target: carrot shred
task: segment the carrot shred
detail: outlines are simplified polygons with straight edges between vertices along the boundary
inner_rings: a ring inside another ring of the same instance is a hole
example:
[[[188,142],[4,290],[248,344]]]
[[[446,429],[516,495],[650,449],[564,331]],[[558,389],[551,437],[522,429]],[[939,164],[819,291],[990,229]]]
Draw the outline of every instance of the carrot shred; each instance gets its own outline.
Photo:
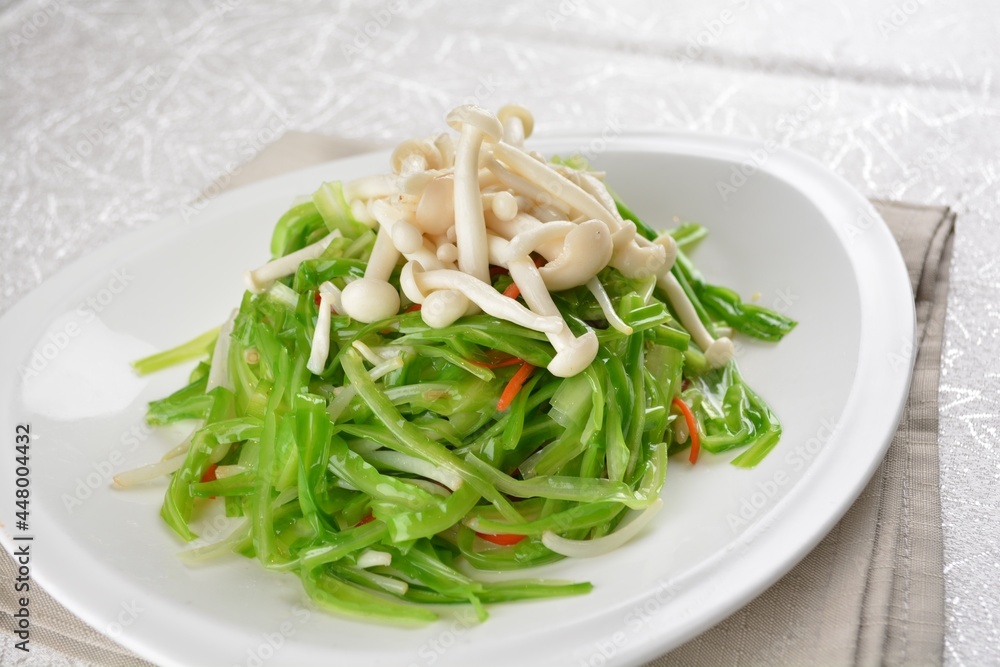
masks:
[[[675,397],[672,402],[675,407],[677,407],[684,417],[688,428],[691,445],[689,460],[691,464],[696,464],[700,450],[700,438],[695,417],[688,405],[684,401],[677,397]]]
[[[408,313],[416,312],[421,310],[421,304],[413,304],[403,312]]]
[[[498,275],[509,275],[509,270],[505,267],[494,265],[489,265],[489,274],[492,278]]]
[[[370,512],[355,524],[355,527],[361,526],[366,524],[374,520],[374,515]]]
[[[476,534],[479,538],[497,545],[504,546],[511,546],[519,543],[526,537],[525,535],[507,534],[491,534],[476,532]]]
[[[217,480],[216,472],[217,468],[217,464],[211,464],[206,470],[202,476],[200,481],[203,483],[212,482]]]
[[[521,366],[514,375],[505,387],[497,404],[497,410],[502,411],[508,409],[519,391],[535,369],[536,367],[526,362],[522,362]]]
[[[506,288],[502,295],[512,299],[517,299],[520,295],[520,290],[516,283],[511,283],[511,285]]]
[[[211,464],[206,470],[199,481],[203,483],[212,482],[217,480],[216,472],[217,468],[217,464]],[[216,499],[216,495],[208,497],[212,500]]]

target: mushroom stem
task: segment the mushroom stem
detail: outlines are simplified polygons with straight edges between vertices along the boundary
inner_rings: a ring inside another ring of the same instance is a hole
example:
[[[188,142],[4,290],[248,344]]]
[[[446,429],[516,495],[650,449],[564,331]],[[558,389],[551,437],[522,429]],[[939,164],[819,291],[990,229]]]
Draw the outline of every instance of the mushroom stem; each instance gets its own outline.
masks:
[[[532,310],[540,315],[559,318],[561,326],[558,332],[545,334],[557,353],[546,368],[556,377],[570,377],[583,371],[592,363],[598,351],[599,344],[595,333],[591,330],[579,337],[574,336],[560,314],[538,270],[531,259],[525,257],[511,261],[508,265],[511,277],[521,291],[521,295]]]
[[[530,111],[521,105],[509,104],[498,109],[498,118],[503,127],[503,140],[512,145],[522,147],[525,139],[531,135],[534,125],[534,120]]]
[[[365,323],[369,323],[390,317],[398,312],[400,304],[399,294],[388,281],[400,255],[393,243],[390,229],[383,227],[378,233],[363,277],[348,284],[340,295],[344,314]]]
[[[571,207],[561,200],[555,200],[541,187],[531,180],[509,170],[494,158],[490,157],[485,160],[485,168],[492,172],[501,184],[510,189],[516,194],[523,196],[533,201],[545,201],[568,216]]]
[[[390,243],[397,252],[390,267],[385,279],[390,275],[401,253],[406,259],[419,261],[424,269],[444,268],[443,263],[437,259],[436,252],[425,245],[424,240],[419,228],[402,219],[402,213],[384,201],[379,200],[372,203],[371,209],[380,227],[379,237],[384,235],[390,239]],[[371,255],[375,255],[375,249]]]
[[[635,223],[627,220],[613,236],[614,251],[610,264],[628,278],[642,278],[661,273],[666,260],[666,249],[662,246],[648,243],[641,245],[639,241],[642,237],[637,236]]]
[[[549,291],[559,291],[582,285],[601,271],[611,260],[614,249],[611,235],[605,223],[594,218],[573,226],[563,241],[563,246],[558,256],[539,269],[540,273]]]
[[[512,171],[533,182],[548,193],[552,199],[562,202],[587,216],[604,222],[613,233],[618,230],[620,223],[599,201],[580,187],[547,165],[537,160],[519,148],[500,142],[493,149],[494,157],[509,166]]]
[[[510,220],[504,220],[491,215],[488,219],[488,229],[504,239],[512,239],[520,234],[528,233],[549,223],[543,223],[529,214],[519,213]],[[540,254],[548,261],[554,260],[559,254],[562,249],[562,239],[555,239],[539,245],[533,249]]]
[[[391,229],[383,225],[376,237],[365,271],[364,279],[375,279],[387,281],[400,257],[400,253],[393,243]]]
[[[489,282],[488,252],[487,247],[485,221],[479,183],[479,154],[485,134],[480,128],[468,121],[461,124],[461,132],[455,156],[454,195],[454,205],[457,245],[459,253],[458,266],[464,272],[485,284]]]
[[[621,223],[623,220],[611,195],[608,191],[606,185],[594,176],[586,172],[576,172],[579,185],[586,192],[591,195],[600,203]]]
[[[678,315],[682,324],[690,333],[694,341],[704,352],[710,366],[716,368],[726,364],[732,357],[735,351],[731,340],[726,337],[714,338],[704,325],[680,284],[668,268],[657,276],[657,284],[666,294]]]
[[[253,270],[244,272],[244,281],[249,291],[259,294],[265,291],[278,279],[294,274],[302,262],[318,258],[335,238],[339,238],[341,234],[339,230],[335,230],[320,240],[282,257],[273,260]]]
[[[556,351],[556,355],[546,368],[558,377],[569,377],[583,371],[595,359],[598,349],[598,341],[595,333],[590,331],[580,337],[575,337],[563,319],[539,271],[532,260],[526,254],[509,260],[506,264],[511,276],[531,310],[540,315],[558,318],[562,325],[559,331],[545,334]],[[490,235],[489,242],[491,260],[498,264],[502,259],[511,257],[510,243],[496,236]]]
[[[318,316],[312,339],[310,355],[307,365],[307,369],[314,374],[318,375],[322,373],[325,368],[329,354],[331,311],[332,301],[330,293],[321,291]]]
[[[321,295],[325,293],[329,296],[330,303],[334,311],[341,314],[342,310],[341,296],[342,291],[330,281],[324,281],[319,287],[319,291]]]
[[[555,241],[562,242],[571,231],[576,227],[573,223],[566,221],[559,221],[539,225],[521,232],[511,238],[506,248],[505,254],[500,265],[506,265],[510,260],[525,257],[538,248],[549,242]]]
[[[561,317],[539,315],[526,308],[516,301],[503,296],[488,284],[478,280],[461,271],[437,270],[422,272],[413,270],[413,278],[421,292],[427,293],[436,290],[452,290],[461,294],[488,314],[543,333],[558,333],[564,325]]]
[[[502,219],[510,220],[518,213],[518,207],[516,199],[509,191],[502,191],[498,192],[489,192],[482,194],[484,214],[488,211],[492,215]]]

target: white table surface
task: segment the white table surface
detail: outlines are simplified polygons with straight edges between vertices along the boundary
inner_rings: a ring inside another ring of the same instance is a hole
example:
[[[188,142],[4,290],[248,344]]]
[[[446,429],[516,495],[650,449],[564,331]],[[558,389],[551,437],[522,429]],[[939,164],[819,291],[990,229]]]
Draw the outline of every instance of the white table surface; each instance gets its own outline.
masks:
[[[946,664],[983,665],[1000,656],[1000,452],[998,448],[1000,361],[998,182],[1000,178],[1000,109],[992,81],[1000,63],[1000,7],[987,0],[836,0],[826,3],[752,0],[708,0],[700,2],[477,2],[271,3],[230,0],[129,3],[103,0],[0,0],[0,206],[0,314],[59,269],[105,242],[173,211],[288,128],[388,143],[438,130],[446,110],[467,99],[492,108],[516,100],[536,111],[537,133],[625,128],[683,129],[769,139],[805,152],[827,164],[868,196],[950,205],[959,212],[940,391],[940,436],[947,609]],[[7,665],[79,665],[47,650],[25,658],[6,638],[0,646],[0,663]]]

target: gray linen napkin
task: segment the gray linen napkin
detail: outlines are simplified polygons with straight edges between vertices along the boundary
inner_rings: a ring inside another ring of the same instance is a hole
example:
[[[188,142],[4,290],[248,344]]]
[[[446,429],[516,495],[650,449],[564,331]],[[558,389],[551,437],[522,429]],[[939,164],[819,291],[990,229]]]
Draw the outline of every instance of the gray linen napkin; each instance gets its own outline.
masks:
[[[943,662],[944,612],[943,544],[937,443],[939,375],[955,214],[947,209],[894,202],[874,202],[900,246],[915,293],[918,349],[910,392],[897,432],[883,461],[866,489],[829,535],[787,575],[745,607],[703,635],[648,664],[652,667],[680,665],[934,665]]]
[[[944,622],[944,586],[937,444],[938,383],[954,216],[948,209],[893,202],[874,202],[902,249],[915,293],[919,348],[909,399],[898,430],[885,459],[865,491],[827,538],[801,563],[774,586],[718,626],[649,664],[655,667],[671,665],[737,665],[786,664],[807,665],[936,664],[942,661]],[[52,648],[74,658],[103,666],[146,667],[148,663],[78,619],[41,589],[32,584],[32,643]],[[372,149],[374,145],[315,134],[291,132],[263,150],[234,176],[228,187],[242,186],[260,179]],[[16,600],[11,587],[0,587],[2,631],[9,634]],[[0,580],[12,581],[16,566],[5,550],[0,553]]]

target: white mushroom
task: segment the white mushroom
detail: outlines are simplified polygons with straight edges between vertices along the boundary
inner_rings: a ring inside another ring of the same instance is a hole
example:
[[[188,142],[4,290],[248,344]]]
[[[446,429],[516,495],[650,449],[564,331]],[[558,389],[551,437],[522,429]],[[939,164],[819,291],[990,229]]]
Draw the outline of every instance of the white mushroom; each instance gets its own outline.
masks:
[[[454,192],[454,176],[448,175],[438,177],[429,182],[424,189],[416,209],[415,222],[424,233],[431,234],[442,234],[455,223]]]
[[[732,341],[726,337],[714,339],[704,325],[680,284],[668,268],[657,276],[657,285],[665,292],[678,315],[682,324],[690,333],[694,341],[705,353],[706,359],[711,367],[715,368],[720,367],[729,361],[735,352]]]
[[[466,313],[470,305],[470,301],[461,292],[454,290],[438,290],[428,294],[425,298],[420,312],[423,320],[427,325],[433,328],[443,328],[451,325]]]
[[[612,197],[605,184],[588,172],[582,171],[576,171],[576,180],[583,190],[594,197],[603,206],[621,223],[623,220]]]
[[[421,307],[421,317],[431,327],[444,327],[480,309],[494,316],[546,334],[556,351],[548,370],[566,378],[584,370],[598,354],[598,338],[592,330],[576,338],[556,307],[550,293],[587,284],[611,325],[624,333],[632,330],[618,315],[596,275],[609,264],[631,279],[649,275],[648,290],[659,284],[711,366],[722,365],[731,358],[734,349],[728,337],[712,338],[670,270],[677,256],[677,245],[668,234],[651,241],[637,235],[636,225],[623,219],[600,175],[551,164],[540,153],[523,149],[524,139],[532,134],[534,120],[526,108],[514,105],[503,106],[496,116],[474,105],[462,105],[447,114],[447,123],[460,133],[457,140],[448,134],[404,141],[396,147],[390,159],[393,173],[346,182],[342,192],[354,218],[379,230],[363,278],[350,281],[342,292],[329,281],[319,288],[320,308],[308,366],[313,373],[322,373],[329,357],[331,312],[339,312],[367,324],[399,313],[400,293],[388,282],[402,256],[405,260],[400,277],[401,293]],[[276,280],[295,272],[302,261],[319,257],[339,231],[321,241],[244,274],[248,287],[296,307],[300,296]],[[527,306],[496,291],[489,282],[489,262],[507,267]],[[530,254],[540,254],[548,263],[537,269]],[[356,244],[371,242],[367,236]]]
[[[429,140],[409,139],[399,144],[393,152],[390,159],[393,172],[404,177],[431,169],[439,169],[442,165],[442,156],[437,146]]]
[[[499,183],[508,188],[516,195],[522,196],[531,201],[546,201],[552,206],[560,210],[567,216],[571,208],[564,202],[560,200],[555,200],[541,187],[529,179],[510,171],[494,158],[490,157],[485,160],[485,167],[496,176]]]
[[[399,193],[385,199],[386,202],[399,212],[400,217],[411,222],[415,220],[417,208],[420,200],[419,196],[403,193]]]
[[[604,221],[612,232],[618,231],[619,223],[616,217],[591,195],[548,165],[539,161],[519,148],[500,142],[493,147],[493,156],[509,167],[511,171],[531,181],[550,195],[552,199],[562,202],[588,217]]]
[[[314,374],[318,375],[322,373],[325,368],[328,359],[330,338],[331,308],[332,304],[330,294],[321,291],[319,309],[317,320],[311,344],[310,356],[307,365],[307,369]]]
[[[498,237],[491,235],[489,240],[491,258],[496,262],[507,261],[506,265],[514,282],[521,291],[521,295],[532,310],[538,314],[558,318],[562,325],[559,331],[545,334],[556,351],[556,355],[546,368],[557,377],[569,377],[577,374],[589,366],[596,356],[599,345],[595,332],[589,331],[581,337],[574,336],[560,314],[538,269],[526,254],[512,258],[511,244]]]
[[[579,337],[574,336],[566,323],[562,319],[538,270],[530,259],[522,258],[511,262],[508,267],[512,278],[521,290],[521,294],[532,310],[540,314],[559,318],[563,325],[556,334],[546,334],[557,353],[546,367],[556,377],[570,377],[584,371],[595,359],[599,345],[596,334],[591,330]]]
[[[336,230],[318,241],[289,254],[271,261],[253,270],[244,272],[244,281],[248,290],[256,294],[264,292],[279,279],[294,274],[302,262],[319,258],[332,241],[341,236],[340,230]]]
[[[418,262],[409,261],[403,265],[400,274],[400,286],[403,293],[409,300],[415,304],[422,304],[427,296],[424,292],[418,285],[414,276],[414,272],[421,272],[423,269]]]
[[[610,264],[628,278],[641,278],[660,274],[666,262],[666,251],[663,245],[655,245],[648,242],[640,247],[639,242],[641,237],[637,237],[635,224],[627,220],[613,236],[614,251]]]
[[[511,220],[516,216],[519,210],[519,205],[516,197],[507,191],[502,191],[494,194],[491,200],[491,212],[500,220]]]
[[[668,233],[663,233],[655,239],[652,243],[664,248],[664,264],[660,271],[665,270],[669,271],[673,266],[676,260],[678,252],[678,246],[675,239]]]
[[[375,221],[369,212],[366,204],[364,200],[356,199],[350,203],[351,215],[357,221],[370,227],[374,226]]]
[[[425,241],[417,228],[403,219],[403,213],[383,200],[375,200],[370,208],[381,229],[380,234],[385,234],[390,237],[395,248],[402,253],[407,260],[418,260],[425,269],[446,268],[436,257],[436,249]]]
[[[490,285],[476,279],[461,271],[447,270],[424,271],[417,262],[408,262],[401,274],[401,284],[407,297],[418,303],[425,302],[435,290],[449,290],[459,293],[490,315],[542,333],[558,333],[564,324],[561,317],[539,315],[526,308],[516,301],[500,294]]]
[[[502,221],[493,216],[488,217],[488,230],[505,239],[513,239],[518,235],[528,233],[554,223],[543,223],[532,216],[524,213],[518,213],[511,221]],[[554,261],[563,250],[564,242],[564,237],[550,239],[534,247],[533,251],[540,255],[547,261]]]
[[[488,254],[485,223],[479,184],[479,156],[483,140],[498,141],[502,135],[503,129],[498,119],[491,113],[473,105],[462,105],[452,110],[445,119],[449,125],[461,133],[455,157],[454,209],[459,258],[458,262],[460,270],[485,284],[489,282]]]
[[[539,269],[539,273],[550,291],[561,291],[584,284],[606,266],[611,258],[613,250],[611,236],[606,225],[600,220],[590,220],[579,225],[574,225],[563,241],[563,248],[558,256]]]
[[[503,140],[511,145],[519,147],[523,146],[525,139],[531,136],[533,130],[534,120],[530,111],[521,105],[509,104],[499,109],[497,116],[503,127]]]
[[[458,258],[458,247],[451,243],[446,242],[438,245],[436,253],[438,260],[446,264],[454,264]]]
[[[659,247],[651,246],[642,247],[635,243],[634,223],[623,223],[614,207],[610,196],[597,198],[547,164],[541,162],[520,149],[501,142],[493,148],[493,155],[508,165],[514,173],[531,180],[550,195],[549,205],[554,205],[560,201],[587,217],[601,220],[615,236],[615,255],[610,263],[627,277],[632,278],[656,274],[665,260],[665,253]],[[598,191],[606,189],[595,179],[587,183]],[[626,231],[621,236],[617,233],[621,231]]]
[[[510,260],[527,256],[538,248],[554,241],[558,242],[561,250],[567,236],[577,226],[568,221],[556,221],[533,226],[518,233],[510,239],[503,257],[499,261],[500,266],[506,266]]]
[[[330,281],[325,281],[319,285],[319,291],[321,295],[326,294],[328,297],[331,305],[334,310],[339,313],[343,313],[343,307],[341,301],[341,290]]]
[[[362,322],[370,323],[395,315],[401,306],[398,292],[388,281],[399,258],[400,254],[392,242],[391,234],[384,229],[377,235],[364,277],[347,284],[341,295],[341,301],[345,314]]]
[[[513,218],[518,213],[518,207],[516,199],[510,192],[505,190],[498,192],[490,192],[482,194],[484,213],[490,214],[499,218],[508,220]]]
[[[441,162],[442,168],[449,168],[454,166],[455,149],[452,137],[446,133],[439,133],[433,140],[434,144],[438,151],[441,158]]]
[[[392,239],[394,244],[399,251],[404,254],[412,253],[416,252],[423,247],[423,236],[418,228],[404,220],[399,220],[392,226],[391,233]]]
[[[566,220],[570,218],[572,214],[560,210],[553,206],[542,204],[535,204],[530,210],[531,215],[536,218],[541,222],[546,223],[562,220]]]

